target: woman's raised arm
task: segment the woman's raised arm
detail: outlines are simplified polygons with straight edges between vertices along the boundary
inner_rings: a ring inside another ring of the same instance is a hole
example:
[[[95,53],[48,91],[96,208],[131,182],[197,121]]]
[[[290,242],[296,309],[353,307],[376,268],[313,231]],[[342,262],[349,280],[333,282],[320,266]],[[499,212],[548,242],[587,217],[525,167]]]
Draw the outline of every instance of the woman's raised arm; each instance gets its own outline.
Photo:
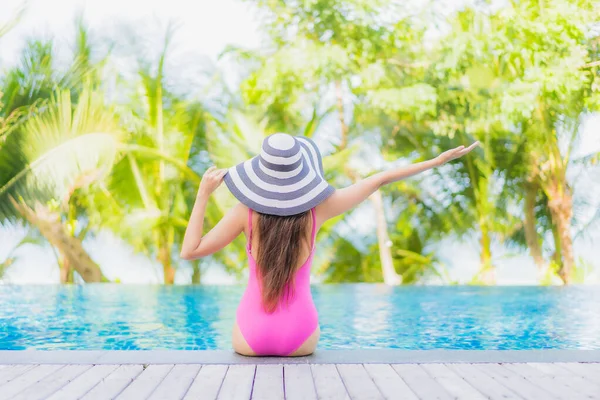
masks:
[[[475,142],[467,148],[462,146],[449,150],[430,160],[388,170],[380,172],[359,181],[352,185],[342,189],[337,190],[326,200],[317,207],[317,217],[321,223],[329,219],[346,212],[355,207],[366,199],[378,189],[382,186],[388,184],[410,177],[422,172],[442,165],[450,161],[465,155],[470,152],[479,145],[479,142]]]
[[[203,177],[184,237],[180,255],[182,259],[191,260],[207,256],[220,250],[235,239],[244,230],[244,220],[247,216],[247,209],[240,203],[227,212],[223,218],[218,222],[216,226],[203,236],[203,225],[206,208],[210,195],[217,189],[222,182],[227,171],[226,169],[218,170],[211,166],[206,172]]]

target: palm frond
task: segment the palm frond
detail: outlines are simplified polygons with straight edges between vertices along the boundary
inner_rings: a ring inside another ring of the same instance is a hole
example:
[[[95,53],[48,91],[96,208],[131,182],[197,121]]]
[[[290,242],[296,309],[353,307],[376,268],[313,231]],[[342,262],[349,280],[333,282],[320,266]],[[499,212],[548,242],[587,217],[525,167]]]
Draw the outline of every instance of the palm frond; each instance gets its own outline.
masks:
[[[55,52],[52,40],[45,40],[29,39],[26,43],[25,47],[22,51],[19,64],[9,70],[4,77],[3,81],[4,103],[4,115],[9,114],[18,109],[24,106],[29,106],[42,99],[50,99],[57,85],[58,78],[55,69]]]
[[[4,22],[5,23],[0,24],[0,38],[8,32],[15,26],[16,26],[24,14],[26,9],[27,3],[29,2],[25,1],[13,11],[13,15],[9,17],[8,21]]]
[[[69,92],[63,90],[56,93],[47,109],[32,117],[17,131],[10,135],[0,152],[0,216],[10,218],[16,215],[8,197],[20,199],[29,204],[36,202],[60,201],[68,198],[75,189],[101,179],[109,172],[114,162],[120,140],[119,129],[113,113],[104,104],[102,94],[85,90],[82,94],[76,107],[72,104]]]
[[[580,164],[587,167],[600,165],[600,152],[596,152],[596,153],[589,154],[585,156],[583,156],[573,160],[574,165],[575,164]]]
[[[8,269],[18,258],[15,254],[20,248],[28,244],[39,246],[43,246],[46,242],[44,238],[35,230],[28,229],[27,233],[21,240],[11,247],[8,253],[0,263],[0,278],[1,280]]]

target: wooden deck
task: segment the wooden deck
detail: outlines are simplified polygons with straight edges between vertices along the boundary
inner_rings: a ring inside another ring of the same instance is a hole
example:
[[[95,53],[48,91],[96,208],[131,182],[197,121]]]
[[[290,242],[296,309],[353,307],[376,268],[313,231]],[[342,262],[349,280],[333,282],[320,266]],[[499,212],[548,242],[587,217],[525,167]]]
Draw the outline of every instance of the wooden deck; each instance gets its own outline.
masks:
[[[0,400],[51,399],[59,400],[82,399],[252,399],[266,400],[286,399],[291,400],[330,399],[532,399],[600,399],[600,363],[474,363],[433,364],[244,364],[222,365],[172,364],[128,365],[41,364],[0,365]]]

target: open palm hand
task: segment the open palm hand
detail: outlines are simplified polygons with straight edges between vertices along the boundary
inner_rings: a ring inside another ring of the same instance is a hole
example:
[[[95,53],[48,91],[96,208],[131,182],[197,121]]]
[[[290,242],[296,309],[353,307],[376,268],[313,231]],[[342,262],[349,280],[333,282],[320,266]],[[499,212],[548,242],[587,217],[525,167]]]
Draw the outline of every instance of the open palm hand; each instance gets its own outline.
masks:
[[[439,163],[440,166],[448,162],[461,157],[469,153],[477,147],[479,146],[480,142],[476,141],[468,147],[466,147],[463,145],[450,150],[448,150],[440,154],[436,159]]]

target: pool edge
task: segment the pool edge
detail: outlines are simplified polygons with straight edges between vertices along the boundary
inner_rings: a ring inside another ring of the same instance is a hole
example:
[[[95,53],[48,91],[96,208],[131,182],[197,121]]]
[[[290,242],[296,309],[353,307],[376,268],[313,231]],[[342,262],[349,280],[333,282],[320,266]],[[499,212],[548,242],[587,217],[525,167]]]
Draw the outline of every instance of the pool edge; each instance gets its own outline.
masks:
[[[61,350],[53,351],[17,350],[0,351],[0,364],[350,364],[383,363],[389,364],[402,363],[516,363],[535,362],[542,363],[565,362],[600,362],[600,350],[432,350],[358,349],[356,350],[318,350],[313,356],[294,358],[268,357],[246,357],[235,354],[231,351],[215,350],[185,351],[156,350],[138,351],[65,351]]]

